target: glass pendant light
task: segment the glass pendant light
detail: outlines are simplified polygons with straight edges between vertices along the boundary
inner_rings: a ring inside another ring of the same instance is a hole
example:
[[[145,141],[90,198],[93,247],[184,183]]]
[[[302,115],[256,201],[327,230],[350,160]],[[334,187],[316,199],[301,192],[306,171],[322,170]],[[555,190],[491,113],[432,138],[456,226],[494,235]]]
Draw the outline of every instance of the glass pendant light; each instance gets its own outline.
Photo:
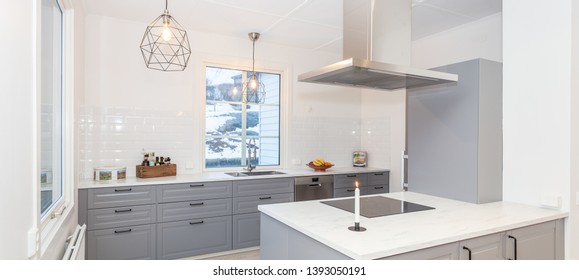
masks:
[[[169,14],[168,7],[168,0],[166,0],[166,6],[163,14],[158,17],[147,27],[140,46],[145,63],[148,68],[163,71],[182,71],[186,68],[191,52],[187,33],[183,27]]]
[[[260,77],[260,73],[255,73],[255,42],[260,38],[260,33],[254,32],[247,34],[253,43],[252,71],[248,74],[247,81],[244,83],[242,92],[243,96],[243,101],[247,103],[256,103],[256,104],[264,102],[266,93],[264,84],[261,81]]]

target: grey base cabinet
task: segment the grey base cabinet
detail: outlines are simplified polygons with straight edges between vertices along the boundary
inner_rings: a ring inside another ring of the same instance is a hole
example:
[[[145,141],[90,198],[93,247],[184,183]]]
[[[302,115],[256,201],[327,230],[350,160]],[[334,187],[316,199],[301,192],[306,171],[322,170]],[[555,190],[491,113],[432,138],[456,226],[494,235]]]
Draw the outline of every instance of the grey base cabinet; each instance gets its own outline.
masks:
[[[233,216],[233,248],[235,249],[252,247],[259,246],[260,242],[260,213],[251,213],[249,214],[242,214]]]
[[[92,260],[143,260],[156,258],[156,234],[156,224],[137,226],[98,230],[87,231],[87,259]]]
[[[225,216],[223,217],[207,218],[196,220],[192,220],[162,223],[158,225],[157,232],[157,259],[174,259],[188,257],[198,255],[230,250],[232,249],[232,220],[231,216]]]
[[[562,236],[563,234],[563,223],[558,221],[554,221],[511,230],[506,233],[506,254],[507,259],[520,260],[549,260],[553,259],[560,260],[564,259],[564,244]]]
[[[505,259],[503,252],[504,233],[497,233],[467,240],[459,242],[458,246],[460,254],[459,255],[459,259],[464,260],[501,260]]]
[[[382,258],[379,260],[455,260],[459,259],[459,252],[457,247],[455,243],[450,244],[446,244],[429,248],[396,255],[388,257]]]

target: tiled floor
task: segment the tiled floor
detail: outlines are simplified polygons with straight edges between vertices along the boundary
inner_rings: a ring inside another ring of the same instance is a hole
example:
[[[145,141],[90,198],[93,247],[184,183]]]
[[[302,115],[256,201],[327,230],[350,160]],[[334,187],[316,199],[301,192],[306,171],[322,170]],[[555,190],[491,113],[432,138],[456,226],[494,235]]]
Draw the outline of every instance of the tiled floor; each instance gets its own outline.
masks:
[[[255,250],[231,254],[212,257],[206,258],[203,259],[206,260],[259,260],[260,258],[260,253],[259,249]]]

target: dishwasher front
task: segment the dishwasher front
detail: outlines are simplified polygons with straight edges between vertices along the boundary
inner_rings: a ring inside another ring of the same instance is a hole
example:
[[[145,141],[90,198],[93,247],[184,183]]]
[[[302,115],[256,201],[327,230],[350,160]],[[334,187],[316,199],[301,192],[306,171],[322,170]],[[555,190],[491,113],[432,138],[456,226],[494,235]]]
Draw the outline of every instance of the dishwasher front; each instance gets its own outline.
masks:
[[[321,175],[323,176],[318,176],[296,177],[294,182],[295,190],[295,195],[294,200],[297,201],[315,200],[320,199],[333,198],[333,175]]]

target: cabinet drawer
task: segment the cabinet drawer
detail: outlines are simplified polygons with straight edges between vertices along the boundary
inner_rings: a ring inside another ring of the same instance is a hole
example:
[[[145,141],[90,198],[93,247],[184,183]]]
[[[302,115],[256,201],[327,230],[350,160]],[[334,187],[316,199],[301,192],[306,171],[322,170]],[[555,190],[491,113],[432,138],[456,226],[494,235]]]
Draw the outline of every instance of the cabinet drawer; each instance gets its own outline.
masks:
[[[156,255],[156,224],[100,230],[87,231],[87,258],[90,260],[127,260],[150,259],[155,259]]]
[[[170,222],[159,224],[157,230],[157,259],[174,259],[216,252],[232,250],[232,216],[226,216],[224,217],[208,218],[174,222]]]
[[[351,188],[355,186],[355,182],[357,181],[358,182],[360,187],[366,186],[368,178],[367,174],[363,173],[355,173],[351,174],[346,174],[334,175],[334,187],[335,189],[340,188]]]
[[[284,193],[289,193],[294,191],[294,178],[284,178],[282,179],[269,179],[247,180],[241,180],[233,182],[233,197],[244,196],[253,196],[265,194]]]
[[[160,222],[164,222],[211,217],[230,215],[232,214],[232,202],[231,198],[226,198],[222,199],[199,200],[184,202],[167,203],[158,205],[158,216]]]
[[[334,198],[336,198],[354,196],[354,192],[355,188],[344,188],[340,189],[335,189],[334,192]],[[360,195],[364,195],[368,194],[368,190],[367,187],[361,187],[360,190]]]
[[[128,187],[102,188],[88,189],[88,209],[104,208],[113,207],[151,204],[156,202],[156,198],[154,190],[156,186],[126,186]]]
[[[197,183],[188,183],[167,185],[158,187],[157,192],[158,199],[160,203],[167,202],[174,202],[196,200],[222,198],[231,197],[232,191],[231,182],[201,182]]]
[[[260,213],[252,213],[248,214],[234,215],[233,218],[233,249],[238,249],[256,246],[259,246],[260,242]]]
[[[385,171],[381,172],[377,172],[367,173],[368,180],[368,184],[369,186],[376,185],[389,185],[389,173],[388,171]]]
[[[389,191],[389,186],[387,185],[372,185],[367,187],[368,190],[368,194],[377,194],[388,193]]]
[[[127,226],[131,226],[155,223],[156,221],[156,205],[142,205],[138,206],[131,206],[88,210],[88,218],[87,229],[90,230],[102,229]]]
[[[258,212],[257,206],[259,205],[279,203],[289,202],[293,201],[293,193],[284,193],[282,194],[271,194],[256,196],[241,197],[237,197],[233,198],[233,214],[251,213]]]

